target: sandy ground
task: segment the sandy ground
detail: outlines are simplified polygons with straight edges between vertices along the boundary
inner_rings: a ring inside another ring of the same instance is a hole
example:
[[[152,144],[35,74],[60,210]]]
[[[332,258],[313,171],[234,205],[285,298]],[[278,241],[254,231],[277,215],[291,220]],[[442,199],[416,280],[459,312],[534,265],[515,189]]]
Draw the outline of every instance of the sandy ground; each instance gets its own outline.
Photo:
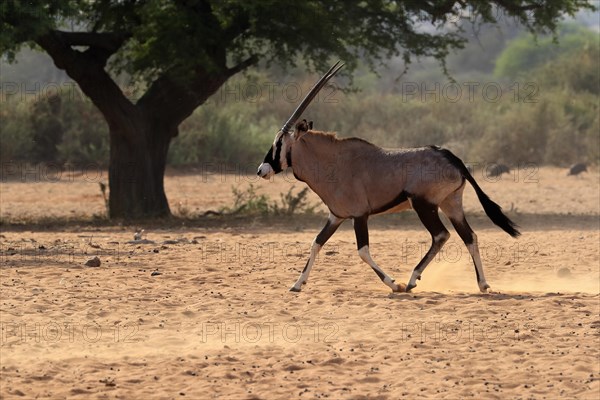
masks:
[[[522,226],[523,236],[516,241],[486,221],[471,189],[464,200],[480,242],[485,272],[494,292],[480,295],[469,255],[455,233],[412,293],[392,293],[357,256],[350,222],[345,224],[322,251],[308,283],[300,294],[287,292],[306,262],[311,241],[324,222],[324,217],[305,217],[288,220],[252,218],[213,218],[173,226],[145,225],[147,244],[131,244],[134,226],[81,223],[104,210],[97,178],[64,174],[58,182],[30,173],[27,183],[13,177],[0,183],[0,216],[3,222],[0,240],[0,398],[194,398],[437,398],[566,398],[597,399],[600,395],[600,183],[597,169],[580,178],[567,178],[560,168],[541,168],[532,175],[506,176],[494,183],[476,176],[484,190]],[[190,215],[232,204],[231,186],[244,188],[253,183],[258,191],[276,198],[295,184],[289,179],[261,182],[240,172],[171,174],[165,182],[174,213]],[[370,252],[384,270],[404,283],[430,243],[428,235],[412,214],[373,218]],[[38,225],[32,221],[73,220],[68,226]],[[101,267],[85,267],[84,262],[95,255],[102,261]],[[24,225],[11,225],[12,221],[30,221]]]

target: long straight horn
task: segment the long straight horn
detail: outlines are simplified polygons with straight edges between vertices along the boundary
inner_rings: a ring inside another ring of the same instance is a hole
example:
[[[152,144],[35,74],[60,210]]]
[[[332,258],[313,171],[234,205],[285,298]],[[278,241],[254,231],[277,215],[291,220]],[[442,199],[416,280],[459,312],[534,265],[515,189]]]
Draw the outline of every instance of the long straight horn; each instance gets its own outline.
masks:
[[[328,70],[326,74],[321,77],[310,90],[291,116],[281,129],[284,134],[290,133],[294,124],[301,115],[312,101],[316,95],[328,81],[331,78],[345,65],[339,61],[338,61]]]

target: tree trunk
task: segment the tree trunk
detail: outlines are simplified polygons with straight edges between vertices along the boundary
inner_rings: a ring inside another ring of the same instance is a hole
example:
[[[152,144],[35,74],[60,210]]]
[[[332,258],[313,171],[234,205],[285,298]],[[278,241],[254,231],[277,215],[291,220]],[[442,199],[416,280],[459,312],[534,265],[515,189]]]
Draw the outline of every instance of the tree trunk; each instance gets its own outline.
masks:
[[[109,200],[109,218],[125,218],[130,219],[167,217],[171,215],[164,189],[164,175],[169,144],[173,133],[159,127],[153,126],[141,116],[132,117],[132,123],[125,127],[110,127],[110,136],[111,144],[110,149],[109,182],[110,193]]]
[[[128,99],[105,69],[109,57],[116,52],[131,35],[114,33],[66,32],[52,30],[37,38],[36,42],[52,57],[57,67],[66,71],[79,85],[82,90],[103,114],[108,124],[110,133],[109,194],[109,217],[130,219],[167,217],[171,215],[164,189],[164,175],[168,150],[171,138],[176,136],[178,125],[211,96],[230,77],[259,61],[255,55],[250,57],[231,68],[227,68],[225,48],[215,48],[216,65],[222,70],[209,72],[198,65],[194,68],[193,79],[184,83],[172,79],[168,72],[157,78],[135,105]],[[73,46],[88,46],[86,51],[75,50]]]

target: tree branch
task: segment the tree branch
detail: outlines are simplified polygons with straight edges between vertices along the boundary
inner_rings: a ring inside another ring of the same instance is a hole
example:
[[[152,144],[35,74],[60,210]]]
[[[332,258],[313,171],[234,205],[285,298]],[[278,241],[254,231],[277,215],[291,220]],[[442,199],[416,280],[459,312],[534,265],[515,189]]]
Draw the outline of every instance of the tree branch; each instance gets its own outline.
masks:
[[[94,53],[80,52],[70,47],[76,43],[82,43],[81,38],[85,37],[89,38],[93,36],[83,35],[71,35],[56,31],[50,31],[35,39],[35,42],[49,54],[58,68],[64,70],[70,77],[76,81],[82,90],[92,101],[105,117],[110,127],[121,127],[130,125],[130,117],[137,112],[136,108],[126,97],[104,68],[106,60],[97,60]],[[110,46],[115,46],[115,42],[111,39]]]
[[[126,33],[104,32],[100,33],[96,32],[66,32],[57,30],[56,33],[64,43],[70,46],[86,46],[100,48],[111,52],[111,54],[117,52],[124,42],[132,36],[131,33]]]
[[[166,123],[173,125],[166,128],[173,128],[177,126],[221,87],[224,82],[232,76],[256,63],[260,60],[255,54],[230,68],[226,68],[223,73],[209,72],[201,68],[197,69],[195,77],[188,84],[183,84],[172,79],[169,73],[166,73],[154,81],[146,92],[140,99],[137,104],[146,114],[156,119],[156,123]]]
[[[254,54],[233,67],[228,69],[227,72],[228,76],[230,77],[236,74],[257,63],[259,60],[258,55]]]

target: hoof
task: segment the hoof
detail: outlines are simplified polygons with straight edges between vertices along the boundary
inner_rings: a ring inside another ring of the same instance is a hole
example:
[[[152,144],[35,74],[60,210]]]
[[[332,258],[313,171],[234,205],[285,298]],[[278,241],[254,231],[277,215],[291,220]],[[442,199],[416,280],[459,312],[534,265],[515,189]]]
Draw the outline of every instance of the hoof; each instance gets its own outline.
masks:
[[[480,292],[485,293],[487,293],[488,289],[490,289],[490,285],[486,283],[486,284],[479,286],[480,290]]]
[[[411,284],[407,284],[405,290],[406,292],[410,292],[412,289],[416,287],[416,284],[412,285]]]
[[[404,284],[400,283],[398,284],[397,285],[397,289],[395,290],[392,291],[394,292],[406,292],[407,286]]]
[[[288,290],[291,292],[300,292],[301,290],[300,288],[296,288],[295,286],[292,287]]]

